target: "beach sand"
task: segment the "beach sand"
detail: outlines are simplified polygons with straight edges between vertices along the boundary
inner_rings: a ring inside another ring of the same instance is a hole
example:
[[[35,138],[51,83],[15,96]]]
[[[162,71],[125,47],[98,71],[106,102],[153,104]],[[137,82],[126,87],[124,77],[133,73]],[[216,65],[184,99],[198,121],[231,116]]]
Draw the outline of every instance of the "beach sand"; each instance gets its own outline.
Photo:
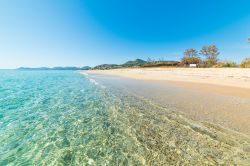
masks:
[[[125,69],[103,70],[91,70],[87,72],[89,73],[102,74],[119,76],[136,79],[147,80],[158,80],[163,81],[161,80],[171,81],[182,82],[210,84],[215,85],[229,86],[243,88],[250,88],[250,69],[234,68],[139,68],[135,69]]]
[[[139,95],[149,99],[161,105],[172,109],[182,113],[186,116],[195,120],[203,121],[219,125],[245,134],[250,135],[250,69],[223,69],[219,68],[205,69],[167,68],[146,68],[144,69],[127,69],[105,70],[91,70],[86,72],[90,75],[106,86],[121,87],[125,88]]]

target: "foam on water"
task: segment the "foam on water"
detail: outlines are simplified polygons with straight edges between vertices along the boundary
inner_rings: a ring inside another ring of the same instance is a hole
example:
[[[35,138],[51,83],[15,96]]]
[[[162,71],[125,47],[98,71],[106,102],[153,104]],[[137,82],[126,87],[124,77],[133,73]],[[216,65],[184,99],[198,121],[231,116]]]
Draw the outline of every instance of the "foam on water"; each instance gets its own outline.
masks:
[[[139,96],[117,89],[101,88],[99,84],[86,77],[82,77],[80,74],[68,71],[0,71],[0,165],[122,165],[202,165],[216,165],[245,164],[249,162],[250,152],[250,141],[246,136],[232,132],[211,124],[194,122],[179,115],[167,108],[163,108]]]
[[[83,72],[79,73],[84,76],[86,77],[84,78],[87,78],[92,84],[97,85],[104,89],[105,88],[107,88],[105,86],[101,84],[91,77],[90,78],[89,74]]]

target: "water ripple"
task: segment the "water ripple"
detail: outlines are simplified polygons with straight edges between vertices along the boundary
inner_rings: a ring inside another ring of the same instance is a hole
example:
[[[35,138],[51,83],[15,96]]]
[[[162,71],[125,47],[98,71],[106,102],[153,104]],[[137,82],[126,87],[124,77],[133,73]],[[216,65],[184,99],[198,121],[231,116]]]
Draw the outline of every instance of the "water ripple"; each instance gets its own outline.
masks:
[[[184,117],[167,108],[163,108],[152,102],[128,92],[112,88],[102,88],[89,79],[76,73],[65,71],[0,71],[0,136],[0,165],[115,165],[215,165],[246,164],[250,162],[250,141],[248,137],[211,124],[195,122]]]

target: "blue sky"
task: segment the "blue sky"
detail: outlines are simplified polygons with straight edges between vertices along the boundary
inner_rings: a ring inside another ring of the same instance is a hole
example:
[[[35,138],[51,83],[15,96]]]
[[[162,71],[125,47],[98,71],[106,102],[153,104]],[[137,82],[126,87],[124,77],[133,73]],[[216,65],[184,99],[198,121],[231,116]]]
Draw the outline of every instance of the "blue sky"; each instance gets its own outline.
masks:
[[[240,62],[243,58],[250,57],[250,44],[246,42],[250,34],[250,0],[244,0],[174,0],[81,0],[0,0],[0,68],[14,68],[22,66],[36,67],[45,66],[83,66],[88,65],[92,66],[103,63],[122,63],[125,61],[140,58],[145,59],[149,58],[154,59],[177,60],[181,57],[184,50],[189,47],[200,49],[203,45],[216,44],[220,50],[220,59],[230,59]]]

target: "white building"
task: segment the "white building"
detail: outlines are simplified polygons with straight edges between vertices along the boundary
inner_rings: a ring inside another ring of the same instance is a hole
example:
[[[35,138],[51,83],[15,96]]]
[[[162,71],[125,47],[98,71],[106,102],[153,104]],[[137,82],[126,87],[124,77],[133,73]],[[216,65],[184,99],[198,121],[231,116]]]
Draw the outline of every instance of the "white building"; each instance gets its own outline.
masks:
[[[189,67],[192,68],[197,68],[197,64],[190,64]]]

